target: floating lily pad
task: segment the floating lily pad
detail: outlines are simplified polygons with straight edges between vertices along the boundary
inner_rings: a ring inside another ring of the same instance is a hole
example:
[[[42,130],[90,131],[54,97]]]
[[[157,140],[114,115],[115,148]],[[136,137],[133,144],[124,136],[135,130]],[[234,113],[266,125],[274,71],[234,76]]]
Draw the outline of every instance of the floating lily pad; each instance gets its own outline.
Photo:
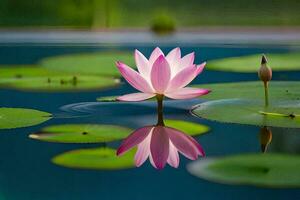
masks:
[[[236,98],[251,99],[264,100],[264,89],[262,81],[255,81],[253,82],[245,82],[223,83],[210,84],[200,85],[194,85],[194,87],[205,88],[210,89],[212,92],[207,95],[200,97],[206,99],[214,100],[221,99],[231,99]],[[269,97],[270,101],[289,100],[300,100],[300,82],[294,81],[271,81],[269,84]]]
[[[289,187],[296,188],[300,187],[300,176],[299,172],[300,160],[300,156],[280,154],[251,154],[247,155],[241,155],[222,158],[209,158],[200,160],[189,164],[187,168],[190,173],[201,178],[219,183],[228,184],[251,185],[265,187],[287,188]]]
[[[53,76],[32,77],[26,78],[8,78],[0,79],[0,86],[3,87],[13,88],[21,90],[42,91],[72,91],[93,90],[107,88],[114,87],[119,84],[119,80],[109,77],[94,76],[88,75],[76,76],[68,75],[58,76]]]
[[[247,72],[245,73],[253,72],[257,72],[260,66],[261,58],[261,54],[255,54],[255,55],[236,57],[227,58],[215,60],[210,61],[207,66],[207,69],[217,70],[221,71],[242,72]],[[275,71],[299,71],[300,69],[300,52],[290,52],[292,53],[272,54],[267,54],[269,66],[271,66],[272,70]]]
[[[119,157],[116,156],[116,150],[108,148],[93,148],[91,149],[82,149],[70,151],[59,155],[53,158],[52,162],[58,165],[70,168],[88,169],[95,170],[114,170],[130,168],[134,167],[134,159],[135,149],[134,149],[123,155]]]
[[[121,61],[127,64],[132,67],[134,67],[134,58],[132,53],[126,52],[119,52],[102,52],[82,54],[78,54],[58,56],[54,57],[46,58],[41,61],[41,65],[49,69],[57,71],[61,71],[65,72],[82,74],[105,75],[119,77],[121,76],[116,67],[115,64],[116,61]]]
[[[98,97],[96,100],[99,102],[116,102],[118,101],[117,98],[118,97],[120,96],[104,96],[102,97]],[[156,97],[151,98],[143,101],[156,101]]]
[[[50,119],[51,118],[51,114],[49,113],[31,109],[17,108],[7,108],[4,107],[0,108],[0,129],[8,129],[24,127],[36,125],[44,122]]]
[[[116,102],[117,101],[117,97],[119,96],[105,96],[101,97],[98,97],[96,100],[100,102]]]
[[[168,119],[164,120],[165,125],[169,127],[177,129],[189,135],[194,136],[200,135],[208,132],[210,129],[208,126],[196,123],[185,121],[177,120]]]
[[[28,137],[44,141],[52,142],[65,143],[91,143],[108,142],[122,139],[128,136],[132,131],[131,129],[123,127],[111,125],[84,124],[67,124],[63,125],[57,125],[46,127],[40,132],[42,133],[32,134]]]
[[[19,79],[31,77],[41,77],[58,75],[62,75],[62,72],[52,71],[45,68],[40,67],[33,65],[0,65],[0,78],[15,78]]]
[[[260,101],[237,99],[226,99],[224,100],[218,100],[206,102],[200,104],[193,109],[192,112],[199,117],[220,122],[244,124],[262,126],[284,127],[291,128],[300,128],[300,101],[284,101],[273,104],[266,108],[264,105],[264,102]]]

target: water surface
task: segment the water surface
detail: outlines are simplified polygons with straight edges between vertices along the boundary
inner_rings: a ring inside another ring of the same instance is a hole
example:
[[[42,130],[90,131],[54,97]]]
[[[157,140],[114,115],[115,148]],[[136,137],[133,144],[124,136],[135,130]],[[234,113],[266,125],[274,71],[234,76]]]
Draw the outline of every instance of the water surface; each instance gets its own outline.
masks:
[[[29,139],[28,135],[48,125],[71,123],[94,123],[117,124],[135,128],[155,123],[156,117],[155,102],[145,102],[134,104],[95,103],[97,97],[125,94],[135,91],[125,83],[118,88],[94,92],[61,93],[33,92],[22,92],[11,89],[0,89],[0,107],[23,107],[37,109],[52,113],[55,117],[45,123],[31,127],[0,131],[0,200],[60,200],[70,199],[74,200],[91,199],[142,199],[146,200],[159,199],[214,199],[254,199],[273,200],[290,198],[295,199],[300,198],[300,191],[295,189],[270,189],[245,186],[232,186],[213,183],[194,177],[187,172],[185,167],[190,161],[181,156],[180,169],[174,169],[168,166],[163,170],[157,171],[147,161],[142,167],[116,171],[97,171],[70,169],[57,166],[50,162],[51,157],[69,150],[101,146],[101,144],[88,145],[47,143]],[[209,125],[212,129],[209,133],[199,137],[197,139],[206,151],[207,156],[220,156],[247,153],[260,153],[260,146],[258,138],[259,127],[229,124],[223,124],[200,119],[190,115],[188,109],[193,105],[201,102],[201,100],[191,100],[193,101],[166,102],[165,118],[181,119]],[[45,57],[70,53],[93,52],[112,48],[106,47],[74,45],[20,45],[0,45],[0,64],[32,64]],[[196,64],[210,59],[259,53],[285,52],[290,50],[286,46],[258,45],[212,46],[198,45],[185,47],[182,45],[183,54],[196,51]],[[276,129],[269,151],[276,152],[300,153],[300,136],[296,135],[297,130]],[[206,83],[257,80],[257,74],[244,74],[212,71],[206,70],[192,83]],[[277,72],[273,74],[273,80],[300,80],[300,72]],[[152,50],[154,46],[143,46],[138,49],[148,56]],[[135,46],[122,46],[113,48],[133,51]],[[119,141],[107,144],[111,147],[118,147]],[[171,45],[163,48],[166,52],[175,46]]]

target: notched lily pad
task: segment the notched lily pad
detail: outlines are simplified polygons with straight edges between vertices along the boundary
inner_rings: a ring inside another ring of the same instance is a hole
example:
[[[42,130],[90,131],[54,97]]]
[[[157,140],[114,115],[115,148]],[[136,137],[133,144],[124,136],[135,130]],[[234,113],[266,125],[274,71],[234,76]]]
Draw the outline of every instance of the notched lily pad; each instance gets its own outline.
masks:
[[[116,61],[121,61],[127,64],[132,67],[134,67],[134,61],[132,53],[127,52],[115,51],[109,52],[101,52],[81,54],[65,55],[46,58],[42,60],[40,64],[44,67],[52,70],[72,73],[76,73],[81,75],[84,74],[100,75],[120,77],[121,76],[116,67],[115,64]]]
[[[41,132],[29,135],[30,138],[48,142],[67,143],[92,143],[109,142],[122,139],[128,136],[132,131],[131,129],[119,126],[111,125],[84,124],[66,124],[62,125],[56,125],[47,127],[41,130]]]
[[[215,60],[210,61],[207,66],[207,69],[217,70],[221,71],[242,72],[247,72],[245,73],[253,72],[257,72],[260,65],[260,62],[261,54],[255,54],[255,55],[236,57],[227,58]],[[268,60],[269,65],[271,66],[273,71],[299,71],[300,69],[300,52],[290,52],[292,53],[272,54],[267,54]]]
[[[108,88],[117,86],[120,82],[119,80],[111,77],[89,76],[74,76],[70,75],[58,76],[53,76],[32,77],[24,78],[9,78],[0,80],[0,87],[6,87],[13,88],[21,90],[40,91],[75,91],[90,90],[94,90]]]
[[[300,128],[300,117],[296,117],[300,114],[300,101],[282,101],[275,104],[274,103],[267,107],[264,106],[264,102],[260,101],[249,100],[239,99],[227,99],[223,100],[218,100],[206,102],[202,103],[195,107],[192,111],[196,116],[203,118],[220,122],[230,123],[245,124],[251,125],[264,126],[294,128]],[[279,116],[275,114],[281,114]]]
[[[52,162],[56,164],[64,167],[81,169],[98,170],[117,170],[130,168],[134,167],[134,155],[136,150],[134,148],[125,154],[119,157],[116,156],[116,150],[109,148],[92,148],[90,149],[83,149],[75,150],[63,153],[53,158]]]
[[[249,99],[264,100],[264,89],[262,81],[255,81],[253,82],[245,82],[223,83],[210,84],[200,85],[194,85],[194,87],[205,88],[210,89],[212,92],[207,95],[200,97],[206,99],[212,100],[225,99],[231,99],[236,98]],[[300,100],[300,82],[294,81],[271,81],[269,84],[269,97],[270,101],[293,100]]]
[[[211,181],[219,183],[227,184],[250,185],[263,187],[286,188],[300,188],[300,176],[299,172],[300,160],[300,156],[283,154],[249,154],[247,155],[240,155],[221,158],[207,158],[192,163],[187,166],[188,171],[192,174],[198,177]]]
[[[4,107],[0,108],[0,129],[8,129],[26,127],[36,125],[44,122],[50,119],[51,118],[51,114],[49,113],[31,109],[17,108],[7,108]]]
[[[201,135],[208,132],[210,129],[208,126],[192,122],[177,120],[169,119],[165,119],[167,120],[164,120],[165,125],[169,127],[177,129],[189,135],[194,136]]]

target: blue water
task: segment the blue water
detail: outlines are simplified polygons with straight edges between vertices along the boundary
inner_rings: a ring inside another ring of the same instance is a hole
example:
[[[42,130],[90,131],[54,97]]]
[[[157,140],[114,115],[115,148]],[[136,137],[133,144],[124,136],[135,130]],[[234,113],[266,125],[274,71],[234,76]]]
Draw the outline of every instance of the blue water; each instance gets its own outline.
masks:
[[[174,199],[185,199],[189,200],[208,199],[212,200],[255,199],[271,200],[284,199],[300,199],[300,191],[295,189],[270,189],[245,186],[232,186],[213,183],[194,177],[187,172],[184,166],[191,161],[181,157],[179,170],[167,166],[164,170],[157,171],[147,162],[142,167],[138,168],[115,171],[97,171],[70,169],[57,166],[51,163],[50,159],[56,155],[69,150],[80,148],[101,146],[97,145],[59,144],[36,141],[28,138],[29,134],[35,132],[48,125],[68,123],[103,123],[118,124],[136,128],[154,123],[156,119],[156,113],[155,106],[152,102],[135,104],[93,103],[97,97],[129,93],[135,90],[125,84],[115,89],[96,92],[62,93],[23,92],[7,89],[0,89],[0,107],[23,107],[37,109],[53,113],[56,117],[42,124],[31,127],[0,131],[0,200],[85,200],[89,199],[108,200],[129,199],[133,200]],[[200,101],[182,101],[178,103],[166,102],[165,117],[187,120],[209,125],[212,129],[209,133],[197,138],[205,150],[207,156],[220,156],[247,153],[260,153],[260,147],[258,139],[259,127],[216,123],[197,118],[189,114],[188,108]],[[109,48],[69,45],[61,46],[21,45],[0,45],[0,64],[29,64],[38,62],[42,57],[71,53],[100,51]],[[198,45],[194,47],[186,47],[182,46],[183,54],[196,51],[196,63],[216,58],[257,53],[284,52],[289,51],[289,47],[279,46],[212,46]],[[300,153],[300,135],[296,135],[297,130],[276,129],[269,151],[277,152]],[[234,81],[257,80],[257,74],[243,74],[211,71],[207,70],[192,83],[230,82]],[[286,73],[274,73],[273,80],[300,80],[300,72]],[[152,51],[153,47],[140,47],[139,50],[147,55]],[[134,50],[133,46],[117,47],[117,49]],[[118,147],[119,141],[107,144],[112,147]],[[173,46],[163,48],[164,52],[170,50]]]

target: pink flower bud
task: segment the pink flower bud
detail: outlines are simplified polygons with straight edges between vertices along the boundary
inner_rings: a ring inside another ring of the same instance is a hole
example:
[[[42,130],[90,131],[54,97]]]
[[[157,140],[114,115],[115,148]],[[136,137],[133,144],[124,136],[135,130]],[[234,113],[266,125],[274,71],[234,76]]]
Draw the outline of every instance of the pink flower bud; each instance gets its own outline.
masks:
[[[272,78],[272,72],[271,67],[270,69],[267,65],[267,60],[265,55],[263,53],[261,63],[261,67],[259,68],[258,75],[261,80],[266,83],[267,82],[271,80]]]

